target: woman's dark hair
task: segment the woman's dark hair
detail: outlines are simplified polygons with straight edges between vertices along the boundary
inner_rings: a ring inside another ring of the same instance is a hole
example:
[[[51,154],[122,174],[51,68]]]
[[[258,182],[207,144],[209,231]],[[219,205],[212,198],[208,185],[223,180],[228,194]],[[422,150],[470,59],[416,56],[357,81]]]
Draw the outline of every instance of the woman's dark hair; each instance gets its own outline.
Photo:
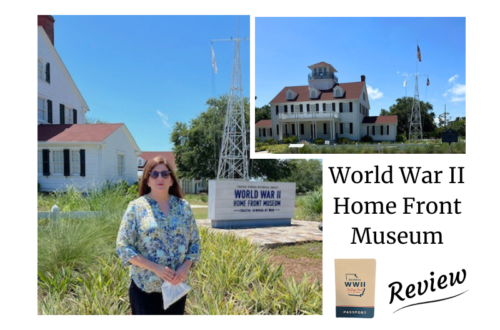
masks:
[[[151,188],[147,184],[150,176],[150,172],[159,164],[164,164],[171,173],[170,175],[172,179],[173,183],[169,190],[169,194],[175,196],[179,198],[183,198],[183,194],[180,186],[171,165],[161,156],[158,156],[151,160],[148,160],[144,168],[142,176],[140,181],[139,188],[139,196],[142,196],[151,192]]]

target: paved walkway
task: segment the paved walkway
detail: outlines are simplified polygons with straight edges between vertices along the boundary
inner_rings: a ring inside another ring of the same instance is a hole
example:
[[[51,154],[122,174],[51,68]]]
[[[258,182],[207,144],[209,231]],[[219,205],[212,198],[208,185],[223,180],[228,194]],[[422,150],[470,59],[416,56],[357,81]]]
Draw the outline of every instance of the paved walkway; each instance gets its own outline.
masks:
[[[292,220],[292,225],[288,226],[257,228],[231,229],[217,229],[211,228],[211,221],[207,219],[197,221],[198,226],[209,227],[209,230],[226,234],[230,233],[240,237],[249,239],[249,241],[256,245],[269,247],[272,246],[310,242],[322,242],[322,231],[318,229],[319,222],[313,221]]]

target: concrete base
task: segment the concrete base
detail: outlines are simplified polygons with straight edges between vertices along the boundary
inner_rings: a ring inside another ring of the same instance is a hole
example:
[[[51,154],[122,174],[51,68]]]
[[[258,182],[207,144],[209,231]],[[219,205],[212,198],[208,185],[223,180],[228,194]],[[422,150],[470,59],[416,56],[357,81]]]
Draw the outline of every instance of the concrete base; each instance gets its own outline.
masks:
[[[259,219],[237,220],[211,220],[211,228],[224,229],[249,228],[264,227],[289,226],[291,226],[291,219],[290,218],[286,219]]]

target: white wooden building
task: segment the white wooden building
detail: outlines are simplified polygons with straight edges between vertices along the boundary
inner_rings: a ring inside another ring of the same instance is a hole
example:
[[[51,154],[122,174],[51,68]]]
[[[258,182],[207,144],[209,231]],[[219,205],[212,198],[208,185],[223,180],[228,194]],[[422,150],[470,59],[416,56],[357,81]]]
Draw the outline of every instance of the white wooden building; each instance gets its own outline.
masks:
[[[86,189],[96,187],[107,181],[112,182],[123,179],[129,183],[136,182],[137,160],[140,150],[132,136],[124,124],[85,124],[85,116],[89,108],[54,46],[54,18],[49,15],[39,15],[38,20],[38,181],[41,191],[65,190],[69,185],[73,185],[79,189]]]
[[[369,116],[370,106],[364,74],[359,82],[339,83],[335,68],[327,63],[321,62],[308,67],[312,71],[308,76],[308,85],[284,87],[270,103],[271,109],[271,136],[278,141],[290,136],[296,136],[301,140],[312,141],[316,139],[328,140],[334,142],[339,138],[344,137],[354,140],[359,140],[367,134],[377,141],[394,141],[396,137],[397,121],[397,116],[389,116],[380,121]],[[260,122],[256,126],[256,134],[258,134],[257,128]]]

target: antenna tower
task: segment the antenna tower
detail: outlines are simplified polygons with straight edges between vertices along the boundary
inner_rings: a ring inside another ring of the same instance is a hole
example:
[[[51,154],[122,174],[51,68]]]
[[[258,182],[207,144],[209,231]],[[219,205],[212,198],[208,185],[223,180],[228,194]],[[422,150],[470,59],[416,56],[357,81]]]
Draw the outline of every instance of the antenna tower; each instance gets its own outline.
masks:
[[[248,149],[246,138],[246,134],[243,95],[240,54],[240,40],[250,40],[247,38],[241,38],[211,40],[213,41],[235,41],[235,51],[230,90],[223,133],[221,152],[220,153],[217,180],[249,180],[248,165],[248,159],[247,155]]]

